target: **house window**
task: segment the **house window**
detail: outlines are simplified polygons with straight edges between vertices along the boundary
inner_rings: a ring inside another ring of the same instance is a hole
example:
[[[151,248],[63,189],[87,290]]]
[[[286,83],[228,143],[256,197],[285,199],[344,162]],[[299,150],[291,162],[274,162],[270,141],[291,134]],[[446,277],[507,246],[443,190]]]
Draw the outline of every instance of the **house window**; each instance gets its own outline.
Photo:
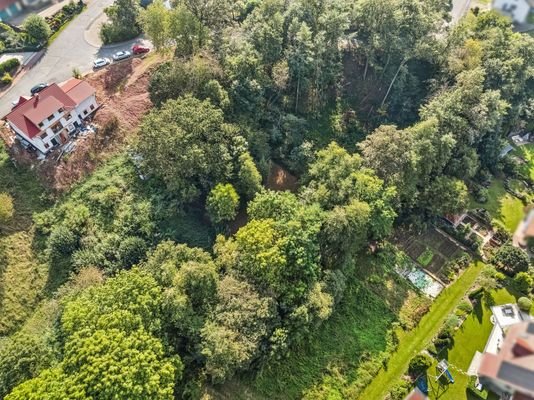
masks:
[[[94,105],[90,105],[90,109],[93,110],[94,110],[95,106]]]
[[[49,148],[49,144],[48,143],[44,143],[44,146],[47,150]]]
[[[86,110],[84,110],[84,115],[87,115],[88,113],[88,111]]]
[[[60,113],[64,112],[64,108],[62,107],[57,111]]]
[[[37,125],[41,128],[44,126],[43,122],[41,122]]]
[[[54,115],[53,114],[51,115],[47,118],[49,120],[47,121],[52,121],[54,119]]]
[[[55,134],[59,133],[64,127],[63,126],[59,121],[58,123],[51,127],[51,128],[54,133]]]
[[[48,136],[47,132],[45,132],[41,134],[40,137],[40,138],[44,140]]]

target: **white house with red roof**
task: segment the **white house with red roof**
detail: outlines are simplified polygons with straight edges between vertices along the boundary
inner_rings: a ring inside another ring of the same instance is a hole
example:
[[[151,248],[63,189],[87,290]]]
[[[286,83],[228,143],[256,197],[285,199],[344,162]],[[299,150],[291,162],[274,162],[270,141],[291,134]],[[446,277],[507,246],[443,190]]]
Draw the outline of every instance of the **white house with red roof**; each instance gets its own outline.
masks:
[[[52,84],[37,94],[31,97],[20,97],[19,101],[12,111],[4,117],[13,132],[20,138],[27,141],[42,153],[46,154],[52,149],[65,143],[69,140],[69,135],[81,126],[83,120],[95,112],[98,106],[96,100],[96,90],[85,81],[73,78],[59,85]]]

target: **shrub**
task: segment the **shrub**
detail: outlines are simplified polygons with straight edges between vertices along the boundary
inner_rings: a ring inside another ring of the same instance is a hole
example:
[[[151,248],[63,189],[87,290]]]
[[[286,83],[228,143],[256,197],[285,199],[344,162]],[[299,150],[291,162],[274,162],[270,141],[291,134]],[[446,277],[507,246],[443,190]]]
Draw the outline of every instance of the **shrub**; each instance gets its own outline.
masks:
[[[464,300],[459,303],[458,308],[460,310],[466,314],[468,314],[472,312],[473,311],[473,307],[471,303],[469,301],[465,300]]]
[[[400,380],[400,381],[396,383],[392,390],[390,392],[387,398],[389,400],[403,400],[409,392],[412,386],[410,382],[404,380]]]
[[[453,330],[458,326],[460,321],[458,316],[453,314],[451,315],[449,315],[449,316],[445,322],[444,327],[444,332],[447,331],[448,336],[451,337],[453,336]]]
[[[50,27],[44,18],[40,16],[35,14],[31,14],[24,20],[23,24],[23,28],[28,35],[29,38],[32,43],[42,43],[46,41],[51,35],[51,31]]]
[[[59,225],[53,229],[48,240],[48,246],[50,250],[53,255],[68,255],[72,253],[78,247],[79,239],[75,233],[72,230],[65,226]]]
[[[13,216],[14,212],[13,199],[9,194],[5,193],[0,193],[0,223],[5,223],[9,221]]]
[[[485,287],[480,287],[472,291],[468,294],[468,298],[472,300],[475,299],[480,298],[483,294],[485,289],[483,288]]]
[[[11,75],[7,72],[5,72],[0,80],[1,83],[5,85],[8,85],[12,83],[13,79]]]
[[[525,297],[520,297],[517,302],[519,309],[526,312],[530,312],[530,310],[532,306],[532,302],[529,298]]]
[[[497,252],[492,261],[493,264],[500,270],[508,275],[513,276],[519,272],[523,272],[528,270],[529,264],[529,260],[528,256],[525,251],[508,244],[501,247]]]
[[[0,74],[4,74],[7,72],[11,72],[20,66],[20,62],[18,58],[12,58],[0,63]]]
[[[82,78],[82,74],[80,70],[78,70],[80,69],[75,67],[74,69],[73,67],[72,74],[73,78],[80,79]]]
[[[138,237],[133,236],[127,238],[121,242],[118,251],[118,256],[122,266],[128,268],[136,264],[145,256],[147,249],[146,244],[144,240]]]
[[[519,291],[526,294],[530,293],[532,289],[534,284],[534,280],[530,274],[526,272],[519,272],[514,278],[514,283]]]
[[[442,349],[451,347],[453,343],[451,338],[439,338],[439,337],[435,339],[434,344],[437,350],[437,352]]]
[[[411,359],[408,370],[410,375],[415,377],[424,372],[432,365],[432,358],[425,354],[419,354]]]

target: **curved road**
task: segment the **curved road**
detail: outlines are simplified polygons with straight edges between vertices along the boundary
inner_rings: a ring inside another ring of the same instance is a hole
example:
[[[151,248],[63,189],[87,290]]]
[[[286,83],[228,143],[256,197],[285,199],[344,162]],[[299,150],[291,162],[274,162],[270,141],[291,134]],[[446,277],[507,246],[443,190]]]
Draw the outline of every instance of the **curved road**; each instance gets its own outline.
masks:
[[[98,47],[89,43],[85,38],[85,32],[92,24],[100,18],[105,8],[112,4],[114,0],[90,0],[86,10],[72,21],[57,37],[40,60],[15,83],[0,99],[0,118],[11,110],[11,102],[21,95],[29,95],[31,87],[40,82],[58,83],[72,77],[72,69],[77,68],[83,72],[91,71],[93,59],[100,57],[109,57],[118,50],[130,49],[133,43],[142,39],[133,40],[119,45]]]

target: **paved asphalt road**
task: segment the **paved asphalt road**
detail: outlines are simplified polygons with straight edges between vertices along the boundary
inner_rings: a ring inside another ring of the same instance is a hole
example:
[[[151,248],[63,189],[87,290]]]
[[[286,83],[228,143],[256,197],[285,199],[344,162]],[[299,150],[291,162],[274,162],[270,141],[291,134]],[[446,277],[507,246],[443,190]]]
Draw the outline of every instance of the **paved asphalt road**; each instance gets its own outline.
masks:
[[[88,43],[85,38],[84,33],[92,23],[102,15],[104,8],[112,4],[114,0],[89,0],[87,9],[68,25],[47,50],[43,57],[28,71],[0,98],[0,118],[11,110],[11,102],[21,95],[29,95],[32,87],[41,82],[58,83],[71,77],[73,68],[78,68],[82,73],[91,70],[93,59],[100,57],[110,57],[114,53],[120,50],[130,49],[133,43],[142,39],[135,40],[119,45],[99,48]]]
[[[91,71],[93,59],[100,57],[110,57],[114,52],[131,48],[132,44],[140,39],[118,45],[100,48],[89,43],[85,38],[84,32],[102,15],[104,8],[112,4],[114,0],[90,0],[87,9],[66,27],[47,50],[45,54],[35,66],[17,81],[18,82],[0,97],[0,117],[8,113],[11,109],[11,102],[21,95],[29,95],[31,88],[38,83],[45,82],[61,82],[72,76],[72,69],[77,68],[83,72]],[[467,11],[471,0],[453,0],[452,23],[456,23]]]

